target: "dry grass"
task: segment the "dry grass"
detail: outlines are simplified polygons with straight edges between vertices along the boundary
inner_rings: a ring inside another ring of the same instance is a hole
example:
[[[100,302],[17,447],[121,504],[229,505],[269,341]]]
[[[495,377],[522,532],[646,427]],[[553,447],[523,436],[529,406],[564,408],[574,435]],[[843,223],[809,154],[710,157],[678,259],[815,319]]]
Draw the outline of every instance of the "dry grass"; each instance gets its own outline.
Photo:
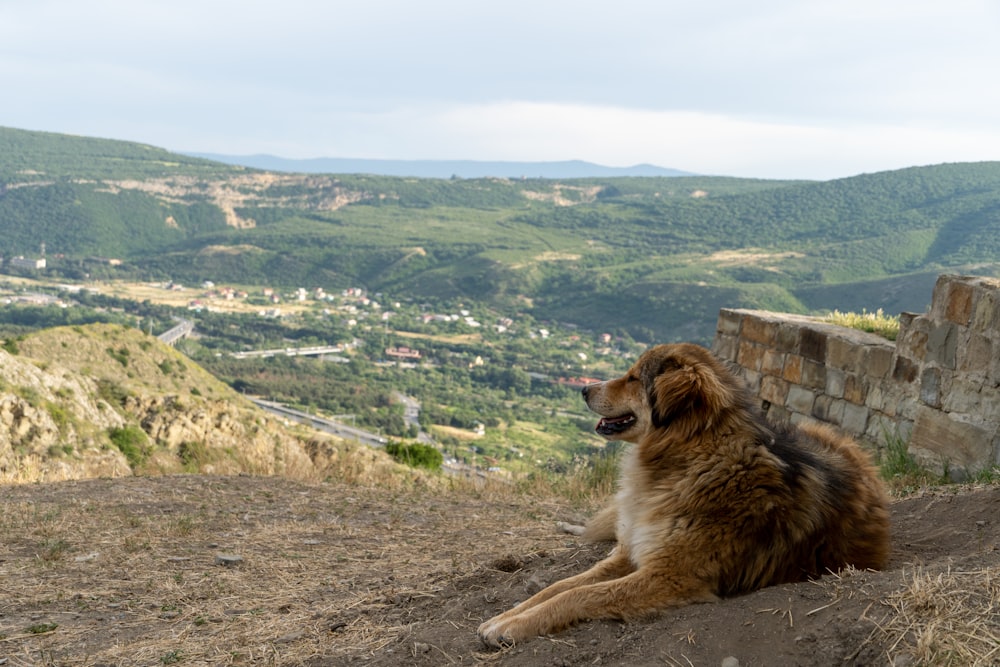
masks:
[[[1000,567],[989,567],[980,570],[964,572],[948,571],[935,574],[918,570],[912,571],[908,585],[889,596],[885,602],[893,612],[881,626],[880,631],[889,656],[904,656],[913,661],[908,664],[953,666],[977,666],[994,665],[1000,662]]]
[[[541,534],[551,534],[551,506],[543,501],[484,500],[465,493],[390,490],[383,487],[301,484],[277,478],[189,476],[78,481],[54,485],[42,500],[29,487],[7,487],[0,516],[0,655],[7,665],[175,664],[248,665],[306,664],[312,660],[376,653],[409,629],[399,609],[422,599],[431,599],[455,577],[477,571],[490,547],[462,538],[496,522],[532,526],[523,537],[502,539],[518,553],[528,553]],[[219,563],[219,555],[237,555],[241,560],[232,566]]]

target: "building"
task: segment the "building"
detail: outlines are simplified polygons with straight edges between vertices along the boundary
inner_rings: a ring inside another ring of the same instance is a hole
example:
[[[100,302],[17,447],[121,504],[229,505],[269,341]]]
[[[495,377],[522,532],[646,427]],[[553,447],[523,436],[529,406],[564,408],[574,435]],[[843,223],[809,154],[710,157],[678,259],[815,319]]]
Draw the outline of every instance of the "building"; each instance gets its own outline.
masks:
[[[419,350],[414,349],[404,346],[397,346],[399,347],[387,348],[385,352],[387,356],[405,359],[421,359],[421,354]]]
[[[22,256],[18,256],[11,259],[9,263],[11,267],[30,269],[38,270],[46,268],[46,258],[32,259],[26,258]]]

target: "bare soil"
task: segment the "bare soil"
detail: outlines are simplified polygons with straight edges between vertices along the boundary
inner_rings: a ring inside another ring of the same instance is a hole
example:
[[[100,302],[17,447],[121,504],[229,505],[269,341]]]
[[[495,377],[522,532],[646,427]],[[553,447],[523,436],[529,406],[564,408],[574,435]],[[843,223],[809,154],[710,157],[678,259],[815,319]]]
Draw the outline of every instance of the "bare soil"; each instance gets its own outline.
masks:
[[[609,545],[586,545],[554,528],[558,520],[582,520],[585,508],[501,492],[390,491],[335,483],[309,484],[271,477],[176,476],[90,480],[0,487],[0,665],[372,665],[398,667],[404,665],[723,665],[805,665],[995,664],[999,661],[1000,487],[935,489],[892,504],[894,555],[886,572],[847,572],[806,583],[774,587],[718,603],[685,607],[639,623],[588,622],[552,637],[537,638],[503,651],[486,650],[475,637],[478,624],[547,584],[588,567],[607,552]]]

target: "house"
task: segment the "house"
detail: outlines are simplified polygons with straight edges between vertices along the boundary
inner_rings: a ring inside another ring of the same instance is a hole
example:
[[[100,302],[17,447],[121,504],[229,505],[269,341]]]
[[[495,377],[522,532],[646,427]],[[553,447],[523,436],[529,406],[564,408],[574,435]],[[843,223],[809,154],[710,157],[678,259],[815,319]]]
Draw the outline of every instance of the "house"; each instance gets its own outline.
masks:
[[[405,359],[421,359],[421,351],[404,346],[398,346],[396,347],[386,348],[385,353],[387,356]]]
[[[11,267],[30,269],[42,269],[46,268],[46,258],[32,259],[26,258],[22,256],[18,256],[11,259],[9,263]]]

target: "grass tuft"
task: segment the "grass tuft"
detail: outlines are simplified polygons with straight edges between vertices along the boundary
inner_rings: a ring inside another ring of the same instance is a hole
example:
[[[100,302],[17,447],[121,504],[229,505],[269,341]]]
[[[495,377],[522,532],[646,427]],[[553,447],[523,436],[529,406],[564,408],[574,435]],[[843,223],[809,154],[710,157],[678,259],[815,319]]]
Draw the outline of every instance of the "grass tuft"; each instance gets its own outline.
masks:
[[[889,340],[894,341],[899,333],[900,320],[899,316],[887,316],[881,308],[872,313],[863,309],[861,313],[849,312],[845,313],[835,310],[823,319],[824,322],[877,334]]]

